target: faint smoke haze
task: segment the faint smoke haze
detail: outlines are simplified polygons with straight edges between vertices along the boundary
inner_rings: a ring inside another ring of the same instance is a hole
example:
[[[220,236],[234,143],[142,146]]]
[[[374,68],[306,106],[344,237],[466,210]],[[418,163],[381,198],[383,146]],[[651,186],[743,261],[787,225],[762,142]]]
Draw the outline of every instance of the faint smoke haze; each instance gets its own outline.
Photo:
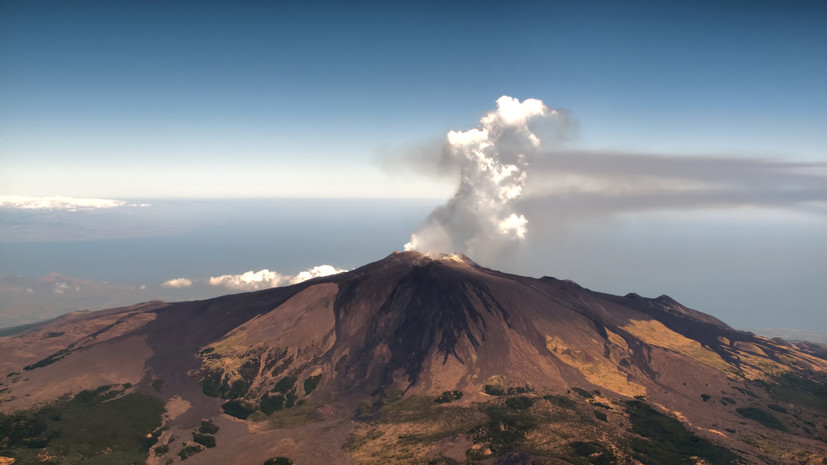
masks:
[[[524,214],[514,208],[515,201],[522,196],[527,178],[527,157],[543,148],[540,135],[561,131],[543,126],[566,126],[567,118],[537,99],[520,100],[503,95],[497,101],[497,108],[483,116],[478,127],[465,131],[450,131],[445,138],[440,158],[420,156],[418,151],[409,152],[408,164],[415,165],[430,161],[436,162],[438,168],[458,166],[460,173],[459,186],[453,198],[432,212],[411,236],[404,249],[425,252],[462,252],[487,260],[494,260],[506,250],[525,238],[530,223]]]
[[[827,200],[827,164],[815,162],[784,162],[753,158],[719,157],[710,156],[637,154],[605,151],[559,151],[537,155],[529,159],[532,175],[526,189],[524,209],[533,203],[552,209],[552,199],[564,199],[568,209],[588,213],[631,210],[716,208],[743,206],[804,209],[824,207],[823,203]]]

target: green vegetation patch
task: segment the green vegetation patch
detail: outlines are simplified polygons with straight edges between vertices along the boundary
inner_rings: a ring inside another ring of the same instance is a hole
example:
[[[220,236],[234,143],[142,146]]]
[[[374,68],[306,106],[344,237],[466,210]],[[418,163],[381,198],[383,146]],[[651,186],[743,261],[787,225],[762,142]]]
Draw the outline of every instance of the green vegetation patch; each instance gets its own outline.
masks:
[[[283,394],[287,394],[294,386],[297,380],[296,376],[286,376],[278,381],[274,387],[272,392],[278,392]]]
[[[463,397],[463,393],[460,391],[453,390],[451,391],[444,391],[440,396],[435,399],[435,402],[440,404],[449,403],[460,399]]]
[[[263,465],[293,465],[293,461],[291,459],[284,457],[275,457],[269,459],[265,461]]]
[[[226,372],[220,369],[204,369],[203,375],[199,381],[205,394],[214,397],[220,397],[224,399],[239,399],[247,395],[249,390],[259,373],[261,362],[261,355],[260,351],[253,350],[241,355],[245,360],[237,370],[230,370]],[[198,354],[205,360],[220,358],[213,348],[206,348]]]
[[[492,405],[484,410],[489,418],[488,422],[472,431],[472,435],[489,443],[493,452],[498,455],[506,452],[519,450],[525,441],[526,435],[530,430],[537,426],[537,419],[527,410],[515,410],[497,405]]]
[[[219,431],[219,427],[210,420],[205,420],[207,421],[202,421],[200,426],[198,430],[201,433],[206,434],[210,434],[214,435]]]
[[[629,445],[633,456],[646,465],[660,465],[693,464],[698,462],[691,457],[698,457],[706,460],[712,465],[726,465],[735,464],[738,457],[728,449],[716,445],[705,439],[694,435],[678,420],[660,413],[644,402],[638,401],[629,401],[625,406],[632,424],[631,431],[641,437],[632,437]]]
[[[347,362],[348,358],[348,354],[344,354],[346,355],[341,356],[335,365],[334,370],[337,373],[344,367]]]
[[[230,383],[229,387],[222,395],[223,398],[232,399],[237,399],[242,397],[246,395],[249,389],[253,382],[242,379],[238,379]]]
[[[573,387],[572,390],[573,391],[582,397],[589,399],[594,398],[594,394],[583,389],[579,387]]]
[[[766,406],[770,409],[783,414],[787,414],[788,410],[782,406],[775,404],[769,404]]]
[[[278,362],[282,360],[287,356],[288,352],[288,348],[275,348],[270,350],[265,358],[264,366],[262,371],[269,371],[272,373]],[[274,375],[278,375],[275,372]]]
[[[246,395],[249,389],[252,384],[252,380],[242,378],[236,379],[231,382],[226,379],[220,371],[212,371],[205,374],[200,381],[204,394],[213,397],[220,397],[224,399],[237,399]]]
[[[295,389],[294,389],[290,391],[285,395],[285,408],[291,408],[295,406],[298,399]]]
[[[484,393],[494,396],[514,395],[521,394],[530,393],[534,391],[534,389],[528,386],[514,386],[506,388],[502,386],[495,384],[486,384],[484,387]]]
[[[567,409],[576,409],[576,402],[569,398],[565,396],[557,395],[546,395],[542,397],[542,398],[556,406]]]
[[[284,408],[285,399],[283,395],[279,394],[274,395],[270,395],[270,393],[265,393],[261,398],[259,407],[262,412],[269,415],[275,412]]]
[[[426,465],[460,465],[460,462],[456,460],[449,457],[439,456],[428,461]]]
[[[507,393],[510,395],[522,394],[534,392],[534,389],[529,386],[524,386],[508,387]]]
[[[487,394],[494,396],[502,396],[506,394],[506,392],[502,387],[494,385],[488,384],[487,383],[484,387],[484,392]]]
[[[759,397],[753,391],[746,389],[738,387],[733,386],[734,389],[744,394],[754,398]]]
[[[313,392],[316,388],[320,382],[322,375],[318,374],[319,375],[309,377],[304,381],[303,385],[305,394],[307,395]]]
[[[161,392],[163,388],[164,382],[165,381],[161,378],[155,378],[151,383],[151,387],[157,391],[157,392]]]
[[[111,393],[124,391],[109,387],[105,389],[83,391],[71,399],[67,398],[40,408],[8,415],[0,414],[0,455],[15,458],[18,463],[36,463],[38,452],[58,457],[61,464],[99,464],[143,462],[156,441],[164,408],[163,402],[155,397],[134,393],[111,399]]]
[[[395,425],[404,424],[409,425],[405,434],[399,435],[398,439],[403,448],[409,448],[419,449],[420,445],[430,444],[460,434],[467,433],[473,429],[488,422],[490,418],[478,407],[463,407],[447,404],[435,404],[434,399],[424,396],[408,396],[395,403],[383,407],[372,418],[372,424],[381,425]],[[358,434],[350,445],[371,440],[371,435],[381,436],[384,432],[384,426],[378,426],[375,431],[371,428]],[[397,461],[386,458],[391,463],[397,463]]]
[[[610,449],[597,442],[583,441],[575,441],[566,445],[572,454],[579,458],[584,459],[587,463],[595,465],[613,465],[617,463],[616,459]]]
[[[29,365],[26,365],[23,369],[27,371],[42,367],[47,366],[60,360],[64,358],[69,355],[71,351],[68,349],[63,349],[39,361]]]
[[[216,441],[214,436],[209,434],[205,434],[194,432],[193,435],[193,441],[206,447],[207,448],[212,448],[216,446]]]
[[[766,386],[774,399],[783,403],[796,405],[809,410],[817,410],[823,415],[827,415],[827,373],[809,372],[796,373],[788,372],[777,377],[774,381]]]
[[[376,410],[367,422],[361,424],[342,448],[360,458],[372,457],[364,463],[391,463],[409,465],[421,465],[443,458],[422,456],[427,450],[434,450],[434,446],[459,435],[467,435],[473,444],[466,451],[466,458],[459,463],[488,463],[530,459],[534,463],[568,463],[578,465],[619,463],[612,448],[599,442],[611,428],[594,418],[591,405],[565,396],[549,395],[542,397],[531,394],[488,399],[485,403],[470,403],[463,406],[436,404],[433,397],[410,396]],[[573,437],[581,441],[594,441],[594,444],[568,446]]]
[[[310,415],[318,406],[318,404],[313,404],[308,402],[298,403],[295,407],[276,412],[267,419],[270,427],[274,429],[291,428],[307,424],[313,421]]]
[[[506,399],[505,403],[506,407],[510,409],[521,410],[529,409],[534,403],[534,399],[524,396],[518,396]]]
[[[736,408],[736,412],[743,417],[753,420],[767,427],[783,431],[787,431],[787,428],[772,414],[766,411],[756,407],[744,407],[740,408]]]
[[[223,376],[221,372],[215,371],[211,372],[207,372],[199,381],[202,387],[202,391],[207,395],[213,397],[220,397],[227,388],[222,379]]]
[[[204,448],[199,445],[188,445],[181,449],[178,454],[181,460],[185,460],[190,457],[204,450]]]
[[[240,419],[245,419],[255,412],[255,407],[248,402],[235,399],[223,403],[222,410],[227,414]]]

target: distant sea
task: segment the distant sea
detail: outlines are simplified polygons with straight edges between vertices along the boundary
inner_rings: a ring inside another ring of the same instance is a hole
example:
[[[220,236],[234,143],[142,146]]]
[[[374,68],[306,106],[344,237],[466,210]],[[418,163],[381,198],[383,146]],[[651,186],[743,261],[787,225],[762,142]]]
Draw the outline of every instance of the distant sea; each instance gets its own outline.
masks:
[[[325,262],[340,267],[354,267],[402,248],[415,228],[440,201],[436,200],[380,199],[269,199],[265,200],[131,200],[129,206],[87,211],[4,211],[0,233],[0,272],[34,278],[54,272],[90,280],[132,284],[148,284],[182,276],[205,276],[265,268],[291,273]]]
[[[126,206],[83,210],[0,208],[0,327],[28,323],[76,310],[109,308],[156,299],[171,301],[208,298],[244,290],[211,284],[208,278],[267,270],[289,276],[322,264],[349,270],[380,259],[401,248],[441,199],[303,199],[201,200],[126,199]],[[585,287],[622,296],[631,291],[651,298],[665,293],[688,306],[711,314],[740,329],[764,328],[762,334],[827,341],[827,324],[823,291],[827,267],[827,222],[822,218],[790,214],[786,221],[767,222],[762,215],[745,212],[710,215],[692,213],[671,216],[653,213],[579,221],[549,215],[530,219],[528,238],[507,263],[486,263],[478,257],[471,257],[483,265],[528,276],[551,276],[573,280]],[[188,285],[176,287],[163,283],[180,278]]]
[[[73,310],[103,308],[153,299],[176,300],[203,298],[240,291],[205,285],[208,277],[266,269],[290,275],[325,263],[341,269],[351,269],[379,259],[403,247],[416,227],[440,201],[400,199],[273,199],[251,200],[181,200],[131,199],[128,206],[73,211],[0,209],[0,327],[29,322]],[[197,282],[187,288],[169,289],[160,284],[174,278],[186,278]],[[55,273],[61,277],[42,278]]]

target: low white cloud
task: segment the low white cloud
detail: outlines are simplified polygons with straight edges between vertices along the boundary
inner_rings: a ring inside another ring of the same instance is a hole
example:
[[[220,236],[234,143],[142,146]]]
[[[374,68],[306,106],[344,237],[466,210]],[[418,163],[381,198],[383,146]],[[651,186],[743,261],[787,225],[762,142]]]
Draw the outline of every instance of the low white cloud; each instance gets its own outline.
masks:
[[[248,271],[242,274],[224,275],[209,278],[209,284],[235,290],[256,290],[280,286],[289,283],[289,277],[267,269],[263,269],[258,271]]]
[[[299,283],[314,278],[328,276],[348,271],[344,269],[339,269],[329,265],[320,265],[299,273],[290,279],[290,283],[293,284]]]
[[[62,282],[55,282],[52,288],[52,292],[56,294],[62,294],[66,291],[70,289],[71,287],[68,283]]]
[[[54,196],[36,197],[12,195],[0,195],[0,208],[31,210],[51,210],[74,211],[102,209],[126,206],[149,206],[146,204],[131,204],[122,200],[94,198],[79,198],[63,196]]]
[[[175,278],[177,279],[172,279],[165,282],[161,284],[162,287],[169,288],[184,288],[192,286],[193,284],[192,280],[185,278]]]
[[[257,271],[249,271],[239,274],[232,274],[210,277],[208,281],[210,285],[234,290],[245,291],[251,291],[299,283],[314,278],[328,276],[347,271],[347,270],[336,268],[330,265],[320,265],[300,272],[295,275],[285,275],[268,269],[264,269]]]

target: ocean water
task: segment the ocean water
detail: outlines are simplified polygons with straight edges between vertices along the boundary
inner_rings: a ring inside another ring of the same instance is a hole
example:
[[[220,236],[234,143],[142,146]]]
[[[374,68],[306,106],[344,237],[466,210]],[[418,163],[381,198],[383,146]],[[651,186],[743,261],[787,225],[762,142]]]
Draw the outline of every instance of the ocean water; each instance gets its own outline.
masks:
[[[156,299],[170,301],[209,298],[242,290],[210,285],[210,277],[268,269],[288,276],[324,263],[342,269],[352,269],[380,259],[403,247],[410,235],[441,200],[364,199],[179,200],[134,199],[131,206],[83,211],[56,211],[0,209],[0,327],[36,321],[74,310],[107,308]],[[657,211],[628,216],[608,216],[597,220],[548,217],[531,217],[527,239],[505,260],[491,264],[478,257],[470,257],[485,266],[528,276],[550,276],[572,280],[597,291],[623,295],[631,291],[651,298],[665,293],[685,305],[715,316],[740,329],[769,328],[762,333],[772,335],[776,329],[789,328],[827,333],[827,311],[822,288],[827,271],[827,220],[813,215],[790,215],[769,223],[764,212],[665,215]],[[180,277],[192,281],[190,286],[174,288],[161,284]]]
[[[243,290],[209,285],[209,277],[266,269],[290,276],[325,263],[340,269],[351,269],[382,258],[403,246],[415,228],[439,202],[435,200],[320,199],[228,200],[138,200],[130,201],[131,206],[81,211],[0,210],[0,327],[18,325],[53,317],[70,311],[107,308],[157,299],[169,301],[209,298]],[[193,285],[180,288],[170,288],[161,284],[175,278],[187,278]]]
[[[381,199],[276,199],[272,200],[137,200],[130,203],[150,205],[74,212],[22,211],[4,212],[4,227],[0,234],[0,273],[36,278],[53,272],[90,280],[129,284],[149,284],[177,277],[193,277],[232,273],[267,268],[285,273],[293,273],[324,262],[342,268],[351,268],[382,257],[401,248],[417,225],[439,202],[435,200]]]

